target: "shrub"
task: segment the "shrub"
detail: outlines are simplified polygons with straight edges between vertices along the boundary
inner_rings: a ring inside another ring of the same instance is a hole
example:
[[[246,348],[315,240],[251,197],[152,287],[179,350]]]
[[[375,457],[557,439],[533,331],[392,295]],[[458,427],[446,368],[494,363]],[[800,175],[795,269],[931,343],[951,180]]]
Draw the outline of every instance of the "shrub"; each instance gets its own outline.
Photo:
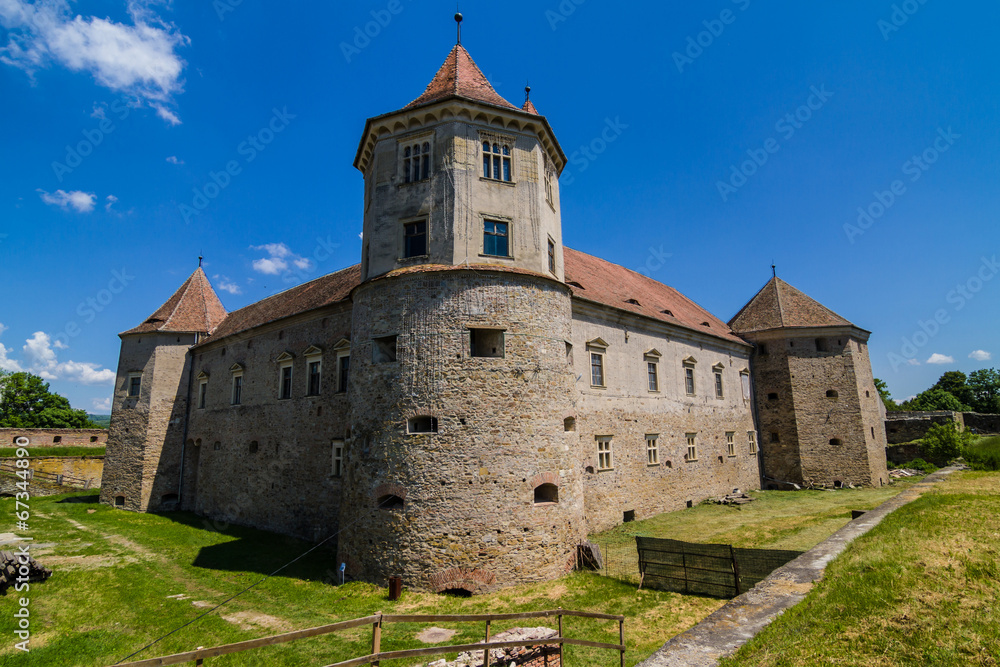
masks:
[[[962,455],[963,449],[971,443],[975,436],[968,430],[959,430],[955,422],[950,422],[932,425],[922,440],[921,448],[924,454],[934,463],[942,465],[946,464],[951,460]]]
[[[910,469],[920,470],[927,474],[934,472],[939,468],[931,463],[929,463],[922,459],[918,458],[902,466],[903,468]]]
[[[1000,470],[1000,437],[994,437],[981,439],[963,449],[963,457],[973,469],[996,471]]]

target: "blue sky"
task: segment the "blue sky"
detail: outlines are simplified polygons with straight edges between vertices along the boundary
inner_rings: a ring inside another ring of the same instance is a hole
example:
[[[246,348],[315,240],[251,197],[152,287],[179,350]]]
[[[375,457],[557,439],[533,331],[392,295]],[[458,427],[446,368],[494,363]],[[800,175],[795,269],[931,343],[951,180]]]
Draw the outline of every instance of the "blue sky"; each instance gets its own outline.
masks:
[[[908,2],[768,3],[758,0],[617,4],[598,0],[463,2],[463,43],[502,96],[520,105],[529,79],[534,103],[548,118],[571,162],[561,180],[565,244],[647,273],[679,289],[724,320],[729,318],[769,279],[773,260],[780,277],[869,331],[873,368],[899,399],[923,390],[945,371],[996,366],[998,310],[1000,90],[997,83],[999,6],[993,2]],[[0,367],[37,371],[77,407],[107,413],[121,332],[143,321],[196,268],[198,254],[228,310],[359,261],[363,179],[351,164],[366,118],[400,108],[420,94],[455,42],[454,3],[404,1],[271,3],[231,0],[196,3],[4,0],[0,2],[0,124],[0,256],[3,260],[0,320]]]

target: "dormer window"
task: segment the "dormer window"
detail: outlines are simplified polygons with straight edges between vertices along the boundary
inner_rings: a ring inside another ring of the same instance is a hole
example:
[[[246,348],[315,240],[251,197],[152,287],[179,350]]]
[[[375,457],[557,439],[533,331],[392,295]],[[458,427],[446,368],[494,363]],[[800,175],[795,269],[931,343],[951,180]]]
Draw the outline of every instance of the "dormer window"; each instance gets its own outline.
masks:
[[[430,143],[426,141],[406,145],[403,150],[403,182],[408,183],[415,182],[427,179],[430,175]]]
[[[484,135],[482,139],[483,163],[483,178],[506,182],[512,182],[512,168],[511,161],[513,140],[510,138]]]

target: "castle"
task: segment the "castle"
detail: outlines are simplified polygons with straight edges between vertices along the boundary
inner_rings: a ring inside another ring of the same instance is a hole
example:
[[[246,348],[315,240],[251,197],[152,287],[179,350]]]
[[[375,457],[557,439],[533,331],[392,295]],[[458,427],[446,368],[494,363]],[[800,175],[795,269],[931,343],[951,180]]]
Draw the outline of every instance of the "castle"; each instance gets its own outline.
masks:
[[[338,563],[345,563],[348,576],[379,582],[399,574],[412,589],[477,591],[557,577],[574,567],[576,546],[592,531],[690,505],[733,490],[788,483],[877,485],[886,482],[885,436],[866,348],[867,333],[774,277],[728,325],[665,284],[562,245],[559,176],[567,161],[552,128],[529,99],[520,108],[499,96],[459,42],[421,96],[401,109],[367,120],[354,163],[364,178],[363,254],[359,263],[227,314],[201,267],[147,320],[123,334],[100,502],[138,512],[182,508],[208,517],[315,540],[337,534]]]

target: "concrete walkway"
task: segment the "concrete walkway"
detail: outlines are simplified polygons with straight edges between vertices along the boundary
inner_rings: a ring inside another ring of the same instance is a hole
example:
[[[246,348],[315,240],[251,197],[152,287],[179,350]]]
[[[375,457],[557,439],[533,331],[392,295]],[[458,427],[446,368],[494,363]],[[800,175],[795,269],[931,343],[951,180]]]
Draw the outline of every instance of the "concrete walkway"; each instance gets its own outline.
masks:
[[[762,630],[781,613],[801,601],[823,575],[827,564],[842,552],[851,541],[869,531],[894,510],[916,499],[926,490],[960,468],[950,467],[938,471],[850,523],[816,546],[774,572],[751,590],[735,598],[692,628],[674,637],[643,663],[639,667],[714,667],[722,658],[730,656]]]

